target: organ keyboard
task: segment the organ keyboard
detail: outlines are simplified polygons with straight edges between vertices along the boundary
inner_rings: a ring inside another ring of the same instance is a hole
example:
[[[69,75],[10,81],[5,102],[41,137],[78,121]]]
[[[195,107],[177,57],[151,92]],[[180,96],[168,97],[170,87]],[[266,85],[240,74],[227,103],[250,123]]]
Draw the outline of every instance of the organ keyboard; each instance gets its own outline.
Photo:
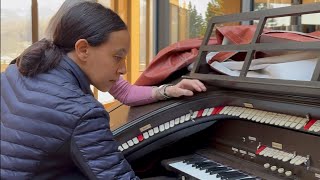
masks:
[[[253,180],[258,179],[257,177],[249,175],[245,173],[227,166],[198,155],[194,155],[192,156],[183,158],[183,159],[172,162],[167,165],[170,168],[175,169],[191,177],[198,178],[196,179],[211,180]]]

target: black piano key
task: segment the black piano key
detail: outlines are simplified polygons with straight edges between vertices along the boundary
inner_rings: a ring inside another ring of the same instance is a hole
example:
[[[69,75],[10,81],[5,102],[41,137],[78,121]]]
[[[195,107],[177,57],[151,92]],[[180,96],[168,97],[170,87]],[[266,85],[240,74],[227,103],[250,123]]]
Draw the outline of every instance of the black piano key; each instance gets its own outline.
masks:
[[[243,174],[241,175],[240,175],[232,177],[228,177],[224,180],[238,180],[246,177],[250,177],[247,175]]]
[[[210,175],[215,174],[222,172],[228,171],[232,169],[225,167],[215,167],[213,168],[209,168],[208,171]]]
[[[202,162],[206,160],[200,157],[193,157],[188,159],[183,160],[183,162],[187,164],[191,164],[199,162]]]
[[[206,168],[206,172],[209,173],[211,171],[223,169],[227,169],[227,167],[223,166],[214,166],[216,167],[212,167]]]
[[[208,165],[218,165],[216,163],[210,162],[206,161],[208,162],[198,162],[193,164],[192,167],[196,167],[197,168]]]
[[[207,165],[202,165],[198,167],[199,170],[203,170],[214,167],[218,167],[222,165],[216,164],[209,164]]]
[[[222,172],[217,174],[217,177],[223,177],[221,178],[226,177],[232,177],[236,175],[241,175],[243,174],[237,171],[229,171],[227,172]]]

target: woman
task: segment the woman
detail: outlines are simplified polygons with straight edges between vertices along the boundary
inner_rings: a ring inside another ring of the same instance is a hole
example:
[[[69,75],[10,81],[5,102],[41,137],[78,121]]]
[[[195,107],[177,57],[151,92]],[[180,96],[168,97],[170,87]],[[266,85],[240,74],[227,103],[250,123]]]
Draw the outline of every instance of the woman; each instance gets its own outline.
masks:
[[[138,86],[132,85],[127,81],[120,77],[118,81],[113,85],[109,92],[114,98],[127,105],[132,106],[142,105],[154,102],[160,100],[164,100],[171,97],[190,96],[194,95],[192,91],[202,92],[206,91],[206,87],[199,80],[195,80],[185,79],[181,81],[175,85],[165,85],[157,87],[143,86]],[[94,2],[94,0],[66,0],[62,5],[57,12],[51,19],[49,23],[48,27],[45,32],[46,39],[52,39],[53,35],[53,31],[58,23],[61,19],[62,15],[66,13],[70,8],[82,2]]]
[[[61,17],[61,21],[57,24],[52,41],[42,40],[33,44],[20,55],[16,63],[9,66],[1,76],[1,179],[58,179],[72,173],[75,169],[79,169],[89,179],[137,179],[129,164],[117,149],[119,145],[115,142],[109,127],[109,117],[103,106],[94,98],[90,89],[90,83],[101,91],[108,91],[126,70],[124,59],[128,52],[130,42],[129,35],[126,25],[117,14],[97,3],[84,2],[73,7]]]

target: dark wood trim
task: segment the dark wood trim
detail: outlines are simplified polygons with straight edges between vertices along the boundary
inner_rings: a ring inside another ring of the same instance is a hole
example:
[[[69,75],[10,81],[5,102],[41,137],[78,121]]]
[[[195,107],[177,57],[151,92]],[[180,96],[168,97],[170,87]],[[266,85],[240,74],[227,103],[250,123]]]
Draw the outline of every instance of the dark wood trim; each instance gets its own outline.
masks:
[[[33,43],[37,42],[39,38],[38,19],[38,5],[37,0],[32,0],[31,11],[32,27],[32,43]]]

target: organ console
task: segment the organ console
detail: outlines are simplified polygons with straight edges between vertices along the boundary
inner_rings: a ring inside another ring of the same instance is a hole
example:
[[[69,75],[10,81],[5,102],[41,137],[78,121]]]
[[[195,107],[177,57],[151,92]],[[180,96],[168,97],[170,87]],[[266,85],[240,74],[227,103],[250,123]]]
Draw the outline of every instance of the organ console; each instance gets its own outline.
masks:
[[[200,54],[194,68],[188,77],[200,79],[206,83],[208,87],[207,92],[188,97],[155,103],[150,105],[128,108],[123,105],[110,112],[111,116],[116,113],[126,114],[128,116],[110,123],[116,139],[119,143],[119,149],[131,164],[137,175],[142,178],[163,175],[180,179],[241,179],[245,180],[258,179],[276,180],[281,179],[298,179],[305,180],[320,179],[320,63],[318,59],[311,81],[303,81],[249,78],[245,76],[247,70],[243,69],[243,73],[238,77],[226,77],[215,74],[208,74],[202,53],[211,50],[205,43],[211,33],[210,28],[216,21],[229,20],[261,19],[273,16],[296,15],[320,12],[320,3],[309,5],[302,5],[237,15],[230,15],[211,20],[204,42],[200,50]],[[319,42],[298,44],[292,43],[279,49],[294,50],[313,50],[320,49]],[[239,47],[252,52],[256,50],[254,44],[247,49],[243,45]],[[246,57],[244,68],[250,66],[251,59]],[[262,23],[257,28],[257,32],[264,24]],[[234,48],[230,46],[226,50]]]

